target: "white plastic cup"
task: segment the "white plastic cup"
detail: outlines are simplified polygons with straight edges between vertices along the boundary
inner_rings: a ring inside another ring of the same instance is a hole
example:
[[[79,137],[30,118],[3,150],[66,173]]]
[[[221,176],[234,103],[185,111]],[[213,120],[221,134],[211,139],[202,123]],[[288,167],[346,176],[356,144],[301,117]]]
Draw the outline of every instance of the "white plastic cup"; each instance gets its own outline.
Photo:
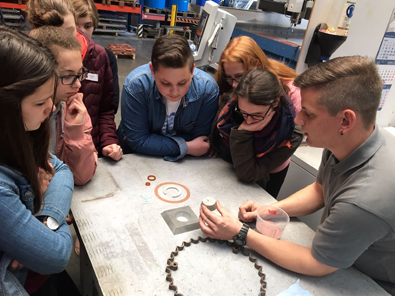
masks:
[[[256,229],[262,234],[276,239],[280,239],[284,230],[290,219],[287,213],[283,210],[277,207],[270,205],[266,206],[262,206],[258,209],[258,213],[256,223]]]

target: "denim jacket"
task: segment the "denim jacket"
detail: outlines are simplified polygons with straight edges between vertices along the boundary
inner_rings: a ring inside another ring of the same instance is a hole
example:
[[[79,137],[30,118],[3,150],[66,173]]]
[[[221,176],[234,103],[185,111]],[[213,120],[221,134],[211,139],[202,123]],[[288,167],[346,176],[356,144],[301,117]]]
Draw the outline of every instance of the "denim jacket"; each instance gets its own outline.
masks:
[[[32,188],[26,179],[20,173],[0,165],[0,296],[23,296],[28,295],[23,287],[28,269],[41,274],[47,274],[58,273],[64,270],[69,260],[72,247],[72,240],[68,225],[65,220],[70,208],[74,183],[72,174],[66,165],[53,155],[51,161],[55,172],[44,195],[43,204],[37,216],[50,216],[56,219],[60,225],[57,231],[50,230],[33,215],[33,206],[34,194]],[[11,271],[7,269],[13,258],[25,266],[22,270]]]
[[[206,73],[200,70],[195,68],[191,84],[187,93],[182,99],[175,116],[174,125],[175,135],[164,136],[160,133],[166,117],[166,106],[163,101],[164,99],[158,90],[148,64],[136,68],[131,72],[125,80],[121,100],[121,113],[122,119],[118,131],[118,135],[125,154],[132,151],[155,156],[165,156],[164,160],[175,161],[185,156],[187,152],[187,146],[186,141],[190,141],[200,136],[209,136],[211,125],[217,111],[219,89],[214,79]],[[127,144],[122,140],[126,136]]]

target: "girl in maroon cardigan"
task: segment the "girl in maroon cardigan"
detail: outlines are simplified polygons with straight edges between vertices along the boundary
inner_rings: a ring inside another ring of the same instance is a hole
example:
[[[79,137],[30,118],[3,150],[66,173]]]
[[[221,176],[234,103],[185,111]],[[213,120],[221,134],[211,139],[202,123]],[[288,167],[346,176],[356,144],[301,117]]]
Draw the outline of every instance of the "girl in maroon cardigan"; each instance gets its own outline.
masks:
[[[110,64],[105,49],[96,43],[81,32],[77,32],[75,23],[74,10],[72,5],[69,1],[55,0],[29,0],[27,6],[28,20],[33,28],[49,25],[70,29],[76,31],[77,37],[82,46],[82,54],[83,64],[89,71],[87,79],[81,83],[82,85],[80,89],[84,96],[84,102],[92,121],[93,128],[91,133],[94,144],[99,155],[108,156],[115,160],[119,160],[123,154],[116,133],[116,126],[114,120],[114,101],[112,75]]]

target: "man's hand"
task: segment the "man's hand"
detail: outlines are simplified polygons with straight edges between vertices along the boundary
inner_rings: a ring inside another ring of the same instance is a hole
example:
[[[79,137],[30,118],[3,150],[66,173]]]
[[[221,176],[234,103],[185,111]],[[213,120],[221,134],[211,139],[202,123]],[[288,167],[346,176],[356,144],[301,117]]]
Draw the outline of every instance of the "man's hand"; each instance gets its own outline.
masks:
[[[123,155],[123,153],[122,149],[119,145],[115,144],[105,146],[102,150],[102,154],[106,157],[109,157],[115,160],[116,161],[120,160]]]
[[[78,93],[74,95],[69,97],[66,102],[67,108],[67,110],[65,114],[65,119],[68,123],[72,124],[79,125],[83,124],[85,115],[87,111],[85,106],[83,102],[83,95],[82,93]]]
[[[206,206],[202,205],[200,209],[200,213],[199,222],[202,232],[207,236],[212,238],[224,240],[230,240],[237,234],[238,234],[242,226],[242,224],[237,218],[228,213],[220,204],[217,200],[217,209],[221,216],[219,216],[209,210]]]
[[[195,156],[200,156],[205,155],[208,151],[210,147],[210,143],[207,136],[199,136],[191,141],[187,142],[188,149],[187,154]]]
[[[239,211],[238,216],[241,221],[247,222],[251,222],[257,219],[257,211],[258,209],[261,205],[257,203],[250,200],[248,201],[244,203],[239,207]]]
[[[239,126],[238,130],[246,130],[251,132],[260,131],[264,129],[271,120],[276,111],[272,110],[266,115],[266,116],[263,120],[249,124],[244,120],[240,126]]]
[[[21,269],[24,268],[24,265],[20,264],[17,260],[13,259],[15,260],[12,260],[8,267],[9,270],[13,271],[17,269]]]

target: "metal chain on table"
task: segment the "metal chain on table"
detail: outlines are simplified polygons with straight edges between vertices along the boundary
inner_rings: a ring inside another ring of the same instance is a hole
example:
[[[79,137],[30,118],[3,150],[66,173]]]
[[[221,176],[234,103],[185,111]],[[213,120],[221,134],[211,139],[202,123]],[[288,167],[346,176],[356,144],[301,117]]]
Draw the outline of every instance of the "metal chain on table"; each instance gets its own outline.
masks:
[[[178,292],[178,287],[174,284],[174,280],[172,276],[172,271],[176,271],[178,268],[178,263],[174,260],[180,250],[181,252],[185,247],[189,247],[192,243],[196,244],[200,242],[217,242],[220,244],[225,244],[230,247],[233,247],[232,252],[237,255],[241,249],[243,256],[248,256],[250,261],[254,263],[254,267],[258,270],[258,274],[260,278],[261,287],[258,296],[265,296],[266,294],[265,288],[267,284],[265,280],[265,275],[262,271],[262,267],[258,263],[258,259],[252,257],[251,253],[247,251],[243,248],[237,247],[235,244],[225,240],[219,240],[206,237],[200,237],[200,236],[196,239],[191,238],[190,241],[184,241],[181,246],[177,246],[175,251],[171,253],[170,257],[167,261],[167,265],[165,270],[167,274],[166,281],[170,282],[169,287],[170,290],[174,291],[174,296],[182,296],[184,295]]]

